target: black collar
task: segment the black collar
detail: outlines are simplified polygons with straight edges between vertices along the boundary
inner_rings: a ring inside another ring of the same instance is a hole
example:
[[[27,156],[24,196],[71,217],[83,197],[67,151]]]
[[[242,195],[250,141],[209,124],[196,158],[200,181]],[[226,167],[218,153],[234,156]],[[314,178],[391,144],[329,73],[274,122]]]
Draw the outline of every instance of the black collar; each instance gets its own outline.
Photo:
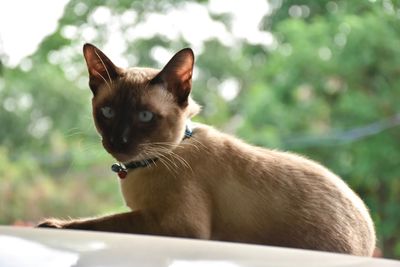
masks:
[[[119,178],[124,179],[126,176],[129,169],[133,170],[139,168],[146,167],[154,163],[159,159],[157,158],[152,158],[143,160],[139,161],[136,161],[130,162],[126,164],[120,163],[115,163],[111,166],[111,170],[116,173],[118,174]],[[182,140],[192,137],[193,133],[192,127],[191,126],[189,121],[186,125],[184,136]]]

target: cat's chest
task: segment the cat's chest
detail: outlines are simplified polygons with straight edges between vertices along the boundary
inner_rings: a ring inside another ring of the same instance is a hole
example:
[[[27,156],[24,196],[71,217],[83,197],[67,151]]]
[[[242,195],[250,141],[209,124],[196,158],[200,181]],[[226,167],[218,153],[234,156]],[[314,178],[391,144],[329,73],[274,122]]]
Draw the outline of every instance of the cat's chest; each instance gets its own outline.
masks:
[[[153,170],[149,171],[144,169],[137,169],[139,170],[130,171],[125,179],[121,179],[120,183],[122,194],[127,205],[132,210],[138,210],[155,208],[164,202],[169,193],[174,186],[174,179],[168,174],[161,171]]]

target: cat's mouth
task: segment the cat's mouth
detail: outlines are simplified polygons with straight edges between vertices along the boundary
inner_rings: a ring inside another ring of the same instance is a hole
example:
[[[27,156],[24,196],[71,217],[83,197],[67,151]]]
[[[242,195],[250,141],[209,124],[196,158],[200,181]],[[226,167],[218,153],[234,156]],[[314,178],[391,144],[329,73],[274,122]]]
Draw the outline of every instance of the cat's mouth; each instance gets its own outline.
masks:
[[[140,156],[140,152],[139,154],[135,156],[123,153],[112,153],[112,156],[119,162],[126,164],[130,162],[135,161],[143,160],[145,159]]]
[[[126,165],[127,164],[136,161],[140,161],[157,158],[162,158],[170,154],[170,151],[175,149],[178,145],[178,143],[166,142],[160,142],[155,145],[154,143],[147,143],[139,144],[137,147],[124,149],[124,151],[117,151],[108,146],[108,144],[102,143],[107,152],[114,157],[117,161]]]
[[[155,156],[149,155],[148,154],[144,155],[145,154],[138,152],[140,153],[138,153],[134,155],[123,153],[111,153],[111,154],[117,161],[122,163],[126,165],[127,164],[131,162],[145,160],[151,158],[155,158]]]
[[[128,144],[124,147],[116,147],[112,145],[112,143],[106,141],[102,137],[102,142],[103,146],[107,152],[119,162],[124,163],[128,163],[134,161],[143,160],[142,158],[141,151],[136,151],[138,150],[137,148],[133,149]]]

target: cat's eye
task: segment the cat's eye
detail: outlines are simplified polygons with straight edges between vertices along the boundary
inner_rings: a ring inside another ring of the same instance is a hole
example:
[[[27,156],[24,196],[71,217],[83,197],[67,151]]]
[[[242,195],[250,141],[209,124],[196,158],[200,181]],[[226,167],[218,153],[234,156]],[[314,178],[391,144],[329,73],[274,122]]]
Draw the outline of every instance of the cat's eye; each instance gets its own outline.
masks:
[[[154,116],[155,115],[151,112],[146,110],[142,111],[140,111],[139,114],[139,120],[142,122],[148,122],[152,120]]]
[[[105,118],[109,119],[113,118],[115,114],[113,109],[111,107],[105,106],[106,107],[102,107],[101,110],[102,113]]]

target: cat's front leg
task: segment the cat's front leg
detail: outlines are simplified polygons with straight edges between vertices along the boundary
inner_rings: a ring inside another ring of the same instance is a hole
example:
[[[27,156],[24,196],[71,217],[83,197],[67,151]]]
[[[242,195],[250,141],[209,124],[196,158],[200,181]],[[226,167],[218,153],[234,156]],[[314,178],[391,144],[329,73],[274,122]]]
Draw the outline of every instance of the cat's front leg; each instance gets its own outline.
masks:
[[[36,227],[43,228],[58,228],[56,229],[66,228],[65,226],[67,225],[68,221],[61,220],[56,218],[50,218],[42,221],[37,225],[36,226]]]
[[[41,222],[36,226],[39,228],[46,228],[67,229],[74,229],[87,230],[108,231],[106,230],[98,229],[99,223],[96,219],[77,219],[63,220],[55,218],[49,218]]]
[[[47,219],[37,225],[37,227],[44,228],[73,229],[87,230],[112,232],[131,233],[153,234],[157,234],[160,230],[152,217],[139,211],[133,211],[131,212],[121,213],[98,218],[88,219],[67,220],[51,219]]]
[[[73,229],[113,232],[141,234],[158,235],[193,238],[209,239],[211,235],[211,230],[208,217],[205,213],[197,212],[190,214],[190,210],[185,213],[178,212],[173,214],[162,215],[139,211],[132,211],[108,216],[91,219],[65,220],[53,219],[48,219],[38,224],[37,227],[46,228]]]

